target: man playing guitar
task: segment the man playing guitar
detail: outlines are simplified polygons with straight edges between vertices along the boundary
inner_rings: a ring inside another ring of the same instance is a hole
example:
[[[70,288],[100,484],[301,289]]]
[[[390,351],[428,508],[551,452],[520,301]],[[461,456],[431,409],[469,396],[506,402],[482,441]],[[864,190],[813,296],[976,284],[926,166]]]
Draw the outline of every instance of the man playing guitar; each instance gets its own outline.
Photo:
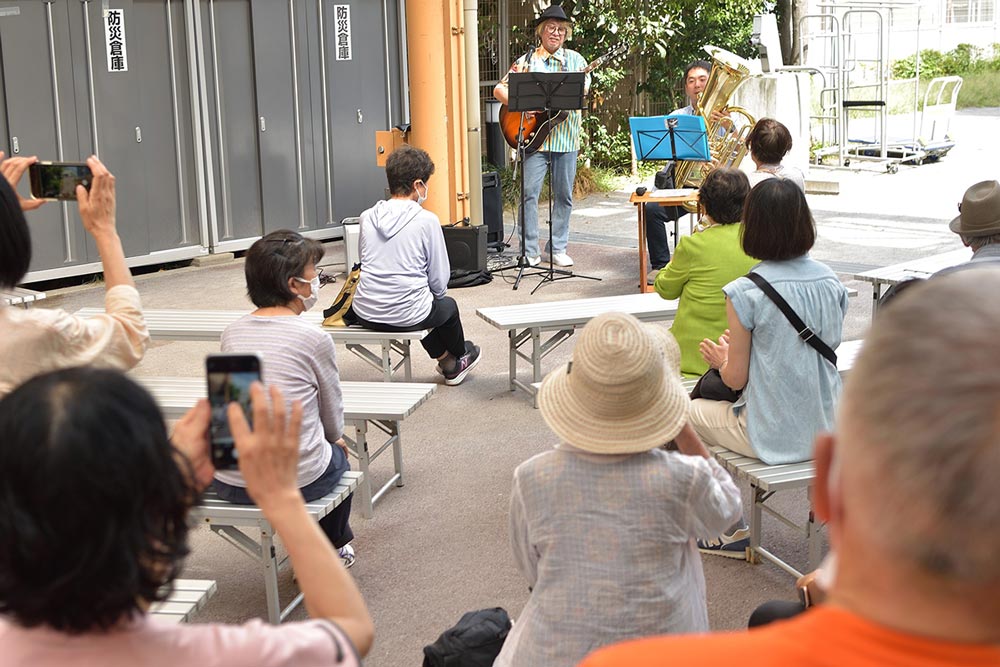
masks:
[[[538,150],[526,155],[522,166],[524,180],[523,207],[520,218],[524,228],[524,248],[520,249],[531,267],[541,263],[538,235],[538,201],[546,170],[547,163],[551,161],[552,170],[550,187],[553,199],[551,227],[551,247],[547,249],[556,265],[564,267],[573,265],[573,261],[566,252],[569,233],[569,220],[573,204],[572,195],[577,165],[577,154],[580,146],[581,110],[568,111],[567,118],[553,127]],[[570,37],[572,25],[561,6],[553,4],[541,13],[535,23],[535,32],[541,45],[515,61],[508,72],[550,72],[583,71],[588,64],[578,52],[563,47],[564,42]],[[507,75],[494,87],[494,95],[505,106],[508,102]],[[590,88],[588,74],[586,86]]]

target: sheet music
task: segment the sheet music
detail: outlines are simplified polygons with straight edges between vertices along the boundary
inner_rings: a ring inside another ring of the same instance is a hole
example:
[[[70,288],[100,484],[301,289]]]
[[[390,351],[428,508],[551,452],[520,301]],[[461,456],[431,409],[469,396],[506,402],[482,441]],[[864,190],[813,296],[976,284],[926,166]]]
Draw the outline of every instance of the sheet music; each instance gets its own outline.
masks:
[[[693,188],[675,188],[673,189],[654,189],[648,193],[650,197],[676,197],[690,195],[696,192],[697,190]]]

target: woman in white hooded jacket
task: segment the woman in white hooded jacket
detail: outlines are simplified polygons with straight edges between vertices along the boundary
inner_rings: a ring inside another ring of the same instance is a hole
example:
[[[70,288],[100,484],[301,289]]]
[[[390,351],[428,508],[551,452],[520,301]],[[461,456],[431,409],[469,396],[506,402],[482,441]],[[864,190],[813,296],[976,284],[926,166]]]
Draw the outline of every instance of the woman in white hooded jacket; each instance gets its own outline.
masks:
[[[361,215],[359,244],[362,270],[352,306],[353,315],[366,328],[382,331],[431,330],[421,343],[430,356],[436,360],[447,385],[459,385],[479,361],[481,349],[465,339],[457,303],[446,294],[451,269],[438,216],[420,206],[428,193],[427,182],[435,168],[426,151],[405,144],[393,152],[386,161],[386,172],[391,198],[377,203]]]

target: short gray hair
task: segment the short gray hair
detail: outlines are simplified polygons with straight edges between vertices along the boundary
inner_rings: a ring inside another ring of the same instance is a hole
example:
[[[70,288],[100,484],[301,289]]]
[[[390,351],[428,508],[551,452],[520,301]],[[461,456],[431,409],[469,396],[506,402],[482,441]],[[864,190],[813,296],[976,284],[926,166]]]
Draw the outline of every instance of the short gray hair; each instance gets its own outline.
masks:
[[[965,245],[976,250],[987,245],[1000,245],[1000,233],[986,236],[968,236],[964,234],[959,234],[961,239]]]
[[[866,521],[873,546],[936,577],[966,584],[1000,576],[996,540],[985,536],[1000,523],[1000,503],[997,498],[997,472],[1000,468],[1000,313],[995,296],[1000,292],[1000,269],[977,267],[932,279],[900,295],[880,313],[847,380],[841,405],[841,429],[858,435],[855,440],[841,438],[844,470],[862,471],[874,502]]]

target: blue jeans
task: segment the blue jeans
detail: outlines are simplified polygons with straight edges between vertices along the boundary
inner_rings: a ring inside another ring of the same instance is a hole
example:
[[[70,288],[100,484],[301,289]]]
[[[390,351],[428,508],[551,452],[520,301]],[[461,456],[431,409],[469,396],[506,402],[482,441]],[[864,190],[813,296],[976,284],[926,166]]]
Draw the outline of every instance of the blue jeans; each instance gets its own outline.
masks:
[[[547,163],[551,161],[552,169],[550,181],[550,189],[552,198],[551,235],[551,246],[546,249],[552,253],[566,253],[569,233],[569,222],[573,204],[572,195],[577,165],[577,152],[544,152],[538,151],[527,156],[523,164],[524,188],[522,209],[520,219],[525,228],[523,252],[530,257],[539,257],[538,202],[546,171]]]
[[[668,264],[670,260],[669,235],[666,223],[672,222],[680,217],[684,211],[681,207],[670,206],[664,207],[657,204],[645,203],[646,233],[646,240],[651,270],[659,270]]]
[[[344,472],[350,470],[350,464],[342,449],[336,445],[332,445],[332,456],[327,468],[316,480],[300,489],[304,500],[309,503],[332,492],[339,482]],[[334,546],[339,549],[353,540],[354,536],[349,523],[353,493],[330,513],[319,520],[320,527]],[[235,504],[251,505],[255,504],[244,487],[233,486],[213,478],[212,486],[220,498]]]

